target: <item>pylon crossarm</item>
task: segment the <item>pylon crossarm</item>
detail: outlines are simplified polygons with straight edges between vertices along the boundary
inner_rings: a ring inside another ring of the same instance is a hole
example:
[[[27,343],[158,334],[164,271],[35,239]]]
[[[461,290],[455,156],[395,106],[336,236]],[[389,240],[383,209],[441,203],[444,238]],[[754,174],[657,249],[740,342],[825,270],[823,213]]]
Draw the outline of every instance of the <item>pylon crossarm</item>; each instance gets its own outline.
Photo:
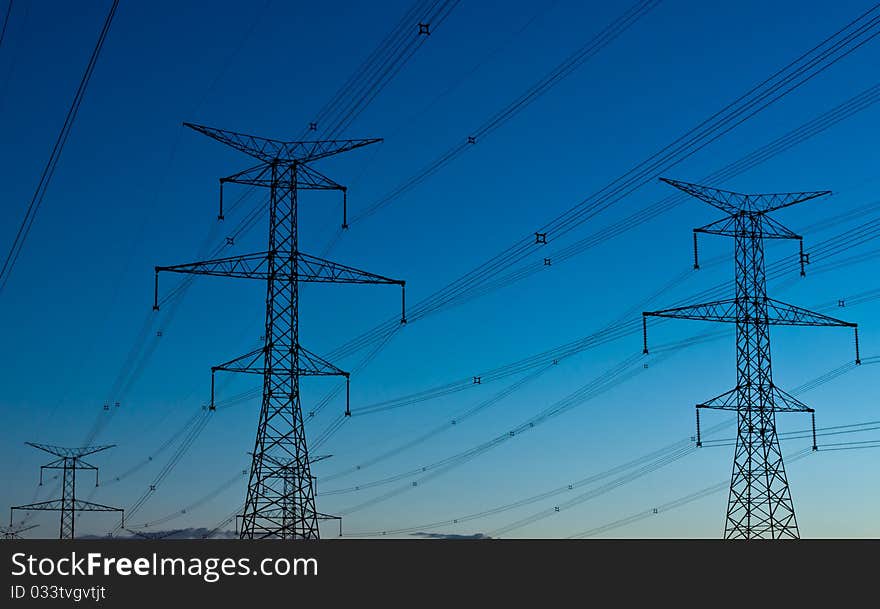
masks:
[[[87,501],[77,499],[74,503],[74,509],[77,511],[95,511],[118,512],[124,512],[124,508],[118,508]]]
[[[773,218],[766,215],[761,215],[762,228],[762,237],[765,239],[779,239],[802,240],[802,236],[789,229]]]
[[[257,165],[231,175],[220,179],[221,184],[228,183],[256,186],[268,187],[272,185],[271,166],[265,163],[261,163]]]
[[[646,317],[658,317],[723,322],[736,322],[736,299],[726,299],[700,304],[642,313]]]
[[[745,194],[667,178],[659,178],[664,182],[729,214],[734,215],[742,211],[756,213],[765,213],[831,194],[831,191],[821,191],[757,194]]]
[[[303,376],[340,376],[349,377],[349,373],[340,369],[334,365],[317,355],[300,346],[299,349],[299,374]]]
[[[14,506],[9,509],[12,511],[61,511],[63,503],[59,498],[55,500],[50,500],[28,504],[18,506]]]
[[[170,266],[156,266],[155,270],[153,311],[160,310],[158,294],[159,290],[159,272],[168,272],[184,274],[219,276],[252,279],[268,279],[268,267],[269,253],[265,252],[242,255]]]
[[[221,371],[256,374],[263,374],[265,371],[265,353],[266,347],[261,347],[255,350],[211,368],[211,385],[209,411],[216,411],[215,400],[215,376],[217,371]]]
[[[772,325],[802,326],[857,327],[857,324],[841,320],[776,300],[768,299],[767,304],[768,323]]]
[[[298,350],[300,361],[298,373],[304,376],[349,376],[348,372],[342,370],[299,345]],[[222,364],[212,367],[212,371],[221,371],[256,374],[263,374],[265,370],[264,361],[265,347],[262,347]],[[274,368],[278,371],[291,372],[291,370]]]
[[[156,273],[163,272],[231,277],[255,279],[266,279],[268,272],[268,252],[263,252],[227,257],[172,266],[155,266]]]
[[[702,227],[695,229],[694,233],[701,233],[733,237],[741,236],[752,237],[760,237],[764,239],[785,239],[798,240],[802,237],[790,230],[774,219],[763,214],[753,216],[757,224],[757,228],[753,225],[749,224],[748,233],[744,234],[739,226],[736,215],[731,215]]]
[[[212,371],[222,371],[246,373],[257,373],[262,374],[264,370],[263,359],[264,361],[265,347],[261,347],[252,351],[216,366],[212,367]]]
[[[17,528],[11,525],[8,527],[0,527],[0,531],[6,539],[22,539],[21,534],[22,533],[35,528],[39,526],[38,524],[34,524],[25,527]]]
[[[308,165],[297,165],[296,183],[297,189],[304,190],[332,190],[345,191],[346,187],[340,184]]]
[[[382,138],[312,141],[285,141],[246,134],[189,123],[182,123],[187,127],[199,132],[218,141],[267,163],[278,162],[297,162],[304,163],[338,154],[374,143],[381,142]]]
[[[297,260],[297,269],[300,282],[333,283],[362,284],[383,284],[404,285],[404,281],[390,278],[309,255],[300,253]]]
[[[65,458],[60,458],[47,464],[41,466],[41,470],[48,469],[64,469]]]
[[[77,458],[92,454],[115,447],[115,445],[99,445],[75,448],[68,448],[30,442],[25,442],[25,444],[44,451],[62,458]]]
[[[163,272],[256,279],[268,279],[269,271],[269,252],[258,253],[235,256],[171,266],[159,266],[155,268],[156,273]],[[297,275],[300,282],[403,285],[405,281],[393,279],[305,254],[297,253]],[[279,279],[290,279],[286,274],[276,274]],[[278,252],[275,256],[283,256],[284,252]]]
[[[697,409],[706,409],[725,410],[736,411],[738,403],[737,398],[738,389],[734,388],[707,401],[696,405]]]
[[[316,515],[319,521],[320,520],[341,520],[343,516],[324,514],[326,513],[317,512]]]
[[[694,229],[694,233],[700,233],[727,236],[732,236],[736,234],[736,220],[735,216],[730,215],[719,220],[699,228]]]
[[[774,411],[779,412],[804,412],[811,413],[815,410],[806,405],[790,394],[775,386],[771,389],[774,397]]]
[[[72,467],[76,469],[90,469],[97,470],[98,468],[90,463],[87,463],[81,459],[77,459]]]

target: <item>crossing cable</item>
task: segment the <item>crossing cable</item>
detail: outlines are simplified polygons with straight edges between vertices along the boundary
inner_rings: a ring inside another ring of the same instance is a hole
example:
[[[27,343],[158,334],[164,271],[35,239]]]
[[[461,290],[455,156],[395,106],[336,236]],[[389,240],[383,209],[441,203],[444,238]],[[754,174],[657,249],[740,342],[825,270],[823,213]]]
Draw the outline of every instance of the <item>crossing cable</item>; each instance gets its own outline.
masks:
[[[339,137],[375,98],[390,82],[427,39],[429,35],[421,34],[419,24],[426,24],[431,34],[441,25],[458,4],[460,0],[435,0],[422,15],[417,23],[407,22],[409,30],[408,40],[400,40],[391,48],[391,56],[384,58],[375,71],[365,70],[364,72],[356,71],[355,75],[363,74],[367,82],[354,86],[354,100],[347,109],[342,110],[339,117],[330,122],[330,126],[323,131],[322,139],[333,139]]]
[[[195,427],[188,433],[186,437],[169,460],[152,481],[150,485],[126,511],[130,518],[140,510],[187,452],[201,432],[211,419],[211,413],[206,411],[203,416],[197,423]],[[121,524],[112,530],[115,535],[121,528]]]
[[[698,182],[703,183],[721,184],[755,167],[868,108],[880,101],[880,82],[841,104],[719,170],[705,176]],[[600,244],[617,237],[685,203],[690,198],[685,195],[673,194],[616,222],[556,251],[551,250],[547,255],[555,266]],[[530,262],[485,285],[479,290],[469,292],[453,301],[457,305],[463,304],[540,272],[546,271],[548,267],[540,262]]]
[[[34,193],[8,253],[0,270],[0,295],[3,292],[35,219],[72,128],[87,87],[104,43],[117,8],[119,0],[114,0],[106,17],[95,47],[90,57],[65,118],[64,122],[56,140],[47,163],[43,170]],[[7,12],[7,20],[11,6],[11,2]],[[6,25],[4,20],[4,33]]]
[[[658,514],[678,508],[729,488],[729,481],[723,481],[716,484],[648,510],[569,536],[568,538],[583,538],[590,537],[631,524]],[[851,450],[865,448],[880,448],[880,439],[874,440],[833,444],[823,444],[821,452],[841,450]],[[812,449],[806,448],[788,458],[787,462],[793,462],[813,453]]]
[[[616,39],[653,9],[660,4],[662,0],[642,0],[630,7],[552,70],[510,103],[491,116],[469,134],[468,138],[464,138],[417,173],[353,218],[350,223],[356,223],[370,216],[423,181],[502,125],[516,114],[543,95]]]
[[[729,480],[725,480],[644,511],[614,521],[598,527],[570,535],[566,538],[571,539],[592,537],[596,535],[620,528],[659,514],[679,508],[722,491],[728,489],[730,484]],[[786,459],[789,463],[797,461],[811,454],[812,450],[808,448],[797,452]]]
[[[412,481],[410,485],[401,487],[340,512],[345,515],[379,503],[417,486],[422,483],[485,452],[505,440],[516,436],[553,416],[596,396],[592,395],[584,395],[584,389],[589,387],[592,383],[567,396],[527,422],[528,428],[524,424],[509,433],[507,438],[502,435],[480,445],[424,467],[415,469],[367,483],[319,493],[325,495],[348,493],[383,485],[426,472],[438,470],[420,479]],[[655,364],[670,353],[691,345],[714,340],[730,333],[724,330],[707,332],[684,340],[661,347],[656,353],[661,353],[663,357],[652,360]],[[599,389],[600,394],[614,386],[631,378],[639,369],[632,370],[626,377],[619,380],[615,378],[625,369],[630,361],[624,360],[616,369],[601,376],[593,382],[597,382],[606,379],[611,385]]]
[[[319,492],[319,495],[345,494],[384,485],[427,472],[429,474],[412,481],[408,485],[398,488],[354,506],[338,511],[340,515],[347,515],[384,501],[401,493],[417,487],[425,482],[467,462],[504,443],[574,408],[594,399],[628,380],[645,369],[644,364],[634,367],[635,362],[644,361],[644,355],[633,354],[604,373],[593,379],[575,391],[560,399],[514,428],[478,445],[428,465],[359,485]],[[658,363],[675,351],[689,345],[717,338],[718,331],[684,340],[655,350],[650,362]]]
[[[566,509],[573,507],[623,485],[629,481],[646,473],[650,473],[663,466],[658,467],[646,466],[643,473],[639,471],[638,475],[625,476],[602,487],[595,488],[566,502],[526,517],[490,532],[489,536],[496,537],[554,515]],[[864,423],[832,427],[824,429],[838,429],[842,427],[855,428],[842,431],[831,432],[816,434],[822,436],[844,433],[855,433],[877,429],[876,421]],[[812,435],[812,429],[807,431],[780,435],[780,440],[795,439],[809,439]],[[797,452],[786,460],[795,461],[813,452],[812,448],[808,447]],[[709,488],[720,490],[729,487],[730,481],[726,480]],[[856,442],[838,443],[842,445],[866,445],[872,441]],[[709,493],[706,488],[693,495],[700,493]],[[733,444],[719,444],[716,446],[732,446]],[[696,452],[696,447],[692,447],[691,452]],[[837,443],[829,446],[838,446]],[[821,450],[825,450],[825,444]],[[670,462],[678,459],[670,459]]]
[[[611,477],[615,476],[653,464],[662,462],[673,456],[677,457],[693,446],[694,440],[685,438],[628,461],[567,484],[501,505],[449,519],[381,531],[363,531],[348,534],[353,537],[370,537],[411,533],[459,524],[492,516],[548,499],[591,485]],[[729,420],[717,424],[707,431],[712,434],[733,425]]]
[[[184,435],[183,439],[167,462],[151,482],[148,487],[127,512],[133,514],[140,510],[150,497],[157,491],[159,486],[171,473],[180,462],[204,430],[211,418],[213,413],[204,407],[175,434],[175,436]],[[217,405],[217,410],[225,409],[242,402],[243,400],[234,398]],[[142,468],[146,464],[142,462],[128,470],[123,475],[116,477],[116,482]],[[169,440],[163,445],[162,450],[173,442]],[[118,532],[121,526],[114,528],[113,533]],[[152,462],[152,455],[145,461]]]
[[[188,504],[182,508],[161,517],[156,518],[137,526],[131,528],[139,529],[153,528],[171,521],[188,514],[196,510],[209,502],[233,486],[249,473],[247,469],[243,469],[235,475],[222,483],[205,495]]]
[[[482,385],[553,361],[560,361],[582,352],[637,333],[641,327],[631,311],[644,311],[644,306],[654,301],[692,275],[693,271],[687,270],[647,298],[643,299],[617,320],[587,336],[499,367],[477,373]],[[352,416],[361,416],[412,405],[475,387],[471,375],[463,378],[420,391],[366,405],[352,410]],[[856,229],[843,232],[817,244],[814,250],[817,255],[817,261],[848,251],[856,242],[863,243],[880,235],[880,218],[867,221]],[[880,201],[868,204],[821,221],[806,230],[830,228],[845,220],[864,215],[868,212],[880,208]],[[784,276],[794,263],[785,259],[768,265],[769,278],[774,279]],[[695,298],[710,298],[726,292],[727,285],[722,283],[679,301],[687,302]],[[875,297],[875,290],[851,296],[845,300],[854,305]],[[706,268],[717,265],[728,260],[728,256],[718,256],[702,263],[702,267]],[[817,270],[813,269],[811,273],[824,272],[824,267]],[[852,238],[853,233],[857,235],[857,239]]]
[[[373,486],[382,485],[396,481],[409,476],[416,472],[415,471],[406,472],[364,485],[359,485],[346,489],[344,489],[340,492],[350,492],[353,490],[359,490]],[[318,439],[319,445],[323,445],[333,434],[339,430],[346,420],[340,417],[333,422]],[[387,494],[369,501],[365,504],[356,507],[356,509],[377,503],[407,490],[412,487],[405,487],[394,490]],[[441,462],[430,466],[430,470],[441,466],[440,474],[468,459],[459,461],[458,457],[452,457],[450,463]],[[768,277],[772,277],[780,273],[772,273],[775,266],[779,266],[779,262],[775,265],[770,265]],[[332,475],[334,479],[351,472],[352,470],[348,470]],[[825,309],[832,307],[835,303],[830,303],[819,307]],[[682,345],[693,344],[693,338],[686,341]],[[418,486],[419,480],[412,482],[413,487]],[[715,288],[716,291],[726,287],[723,285]],[[421,468],[421,472],[427,472],[429,468]],[[409,446],[418,444],[418,440],[409,444]],[[724,331],[716,333],[716,336],[725,334]],[[402,452],[405,448],[401,447],[396,453]],[[877,292],[880,296],[880,290],[874,290],[869,293]],[[338,491],[332,491],[324,494],[332,494]],[[433,474],[424,479],[434,477]],[[719,257],[719,261],[723,257]]]
[[[429,438],[444,430],[449,429],[448,425],[444,423],[441,427],[434,430],[423,437],[409,442],[402,447],[399,447],[370,460],[364,463],[359,464],[352,468],[331,474],[327,479],[335,479],[348,474],[358,471],[387,458],[419,444]],[[880,289],[875,289],[864,293],[853,298],[852,301],[858,303],[866,302],[873,299],[880,297]],[[340,427],[331,425],[320,438],[321,445]],[[445,393],[450,393],[453,391],[458,391],[474,385],[469,383],[458,387],[452,387],[451,390],[447,389]],[[818,306],[819,310],[826,310],[834,307],[838,303],[830,302]],[[383,406],[374,410],[368,410],[367,413],[387,410],[390,406]],[[422,396],[422,401],[429,399],[433,399],[436,395]],[[505,397],[513,392],[506,390],[503,393]],[[396,477],[392,477],[386,481],[393,481],[400,478]],[[449,424],[456,425],[456,419],[452,419]],[[542,361],[546,364],[549,358],[544,357]],[[717,292],[725,286],[721,286],[714,289]],[[416,403],[412,400],[403,403],[407,404]],[[627,332],[630,333],[636,331],[634,327]],[[553,364],[558,363],[559,359],[553,359]],[[723,335],[727,332],[721,331],[717,335]],[[490,398],[489,403],[494,403],[494,400]],[[556,354],[561,358],[563,354]],[[541,363],[540,358],[536,363]],[[396,403],[392,407],[398,407]],[[770,265],[772,270],[774,265]],[[477,410],[482,409],[479,406]],[[771,273],[771,277],[775,274]]]
[[[802,142],[804,134],[814,135],[822,130],[826,129],[832,124],[842,119],[842,113],[838,111],[836,116],[831,113],[826,113],[828,116],[823,115],[824,123],[818,120],[814,121],[811,126],[812,132],[802,129],[800,132]],[[841,105],[837,110],[853,110],[858,111],[866,107],[865,100],[871,103],[876,100],[876,96],[873,100],[869,97],[872,92],[876,95],[876,86],[873,91],[870,90],[863,93],[861,97],[857,96],[845,104]],[[780,145],[794,145],[792,142],[792,136],[798,135],[798,131],[790,133],[788,138],[780,138],[775,142],[777,147],[777,154],[780,149]],[[770,151],[766,146],[763,152],[765,161]],[[341,425],[337,420],[332,431],[338,430]],[[399,330],[399,326],[395,324],[394,328]],[[756,154],[752,158],[760,158]],[[741,169],[744,165],[740,164]]]
[[[694,437],[681,440],[624,463],[569,484],[506,504],[456,518],[391,530],[353,533],[349,536],[362,537],[410,533],[462,523],[498,514],[556,496],[636,468],[649,468],[640,470],[644,474],[659,468],[655,464],[663,463],[671,456],[678,456],[683,448],[693,447]],[[864,432],[880,429],[880,421],[867,421],[860,423],[821,427],[816,429],[818,437]],[[194,501],[184,508],[170,513],[166,519],[156,519],[142,526],[146,527],[157,525],[182,515],[205,503],[219,494],[220,490],[216,490]],[[794,389],[794,393],[801,394],[837,377],[830,375],[833,370]],[[823,444],[822,448],[843,446],[870,447],[880,439],[841,443]],[[813,430],[808,429],[801,431],[787,432],[780,435],[780,440],[811,438]],[[733,421],[724,421],[706,430],[706,435],[710,436],[732,426]],[[880,363],[880,355],[863,358],[863,363]],[[228,524],[239,510],[217,525],[214,530]],[[730,481],[725,481],[711,487],[726,488]],[[706,440],[702,446],[710,446],[719,440]],[[797,453],[789,457],[789,461],[797,460]],[[232,483],[228,480],[223,488],[227,488]],[[811,448],[801,452],[810,453]],[[237,480],[239,474],[232,480]]]
[[[385,138],[388,141],[394,140],[401,133],[405,131],[443,99],[449,95],[465,82],[473,77],[480,69],[499,55],[527,30],[537,22],[540,17],[554,9],[558,4],[559,0],[551,0],[538,4],[536,10],[513,32],[484,56],[477,60],[466,70],[432,98],[429,102],[398,124]],[[361,165],[355,176],[351,181],[351,189],[355,188],[366,172],[375,162],[381,147],[373,147],[371,152],[367,152],[367,158]],[[337,230],[336,236],[327,244],[320,257],[327,257],[337,244],[343,233]]]
[[[358,472],[391,458],[424,442],[442,433],[460,425],[474,416],[495,405],[527,384],[536,380],[556,366],[551,364],[538,369],[519,379],[501,391],[480,402],[471,408],[453,416],[448,420],[413,439],[401,445],[385,451],[378,455],[363,461],[352,467],[329,475],[321,476],[322,483],[328,482],[347,475]]]
[[[545,241],[563,236],[609,206],[655,178],[658,174],[671,168],[809,81],[880,34],[880,15],[868,18],[880,5],[876,5],[857,18],[650,157],[545,225],[537,233],[545,235]],[[440,309],[461,292],[477,289],[500,271],[516,264],[537,251],[534,232],[527,237],[506,249],[411,307],[408,321],[418,320]],[[375,332],[381,332],[390,324],[390,320],[339,347],[330,357],[362,348],[366,344],[376,340]]]
[[[597,489],[591,490],[566,502],[545,510],[530,515],[495,530],[490,533],[491,536],[496,537],[518,529],[559,513],[565,510],[580,504],[593,498],[596,496]],[[874,429],[876,428],[876,422],[869,422],[848,426],[849,427],[860,427]],[[841,433],[853,433],[857,431],[865,431],[869,429],[852,429],[848,431],[839,431],[829,432],[825,435],[835,435]],[[801,432],[789,435],[793,439],[811,437]],[[722,444],[725,446],[733,446],[735,442],[728,444]],[[813,448],[807,448],[806,451],[811,452]],[[798,391],[792,394],[795,395],[803,391]],[[695,446],[693,450],[697,450]]]
[[[213,537],[229,524],[237,519],[244,511],[244,503],[241,506],[211,528],[203,537],[205,540]],[[237,529],[236,531],[236,537],[237,535]]]
[[[13,0],[9,0],[8,3],[3,22],[2,29],[0,29],[0,48],[2,48],[2,44],[5,37],[6,32],[9,20],[13,5]]]
[[[120,392],[129,390],[138,379],[158,346],[158,336],[147,344],[148,337],[156,324],[156,316],[151,312],[145,320],[143,329],[136,339],[127,359],[118,375],[108,401],[117,402],[125,398]],[[240,236],[250,230],[263,215],[268,207],[268,197],[261,204],[251,209],[239,223],[236,228],[207,255],[215,258],[225,249],[232,246]],[[396,36],[409,36],[418,22],[413,21],[414,15],[441,16],[440,22],[435,21],[435,28],[447,17],[457,3],[443,2],[439,12],[424,12],[437,9],[437,2],[416,2],[401,22],[409,25],[409,31],[404,31],[398,28]],[[163,297],[159,304],[163,309],[163,316],[160,328],[168,326],[173,318],[177,308],[164,310],[164,306],[171,302],[178,302],[193,283],[195,276],[187,276]],[[99,415],[98,419],[87,437],[92,441],[106,426],[113,417]],[[232,205],[227,208],[230,213],[253,193],[255,189],[251,188],[245,190]],[[349,87],[343,86],[336,95],[334,104],[339,105],[345,100]],[[205,252],[213,239],[218,225],[215,223],[200,251]],[[355,72],[354,76],[367,77],[373,73],[373,68],[365,69],[373,63],[362,65],[363,69]],[[325,109],[320,115],[322,120],[336,117],[332,109]],[[374,53],[375,57],[383,47],[381,46]],[[367,106],[362,103],[359,112]],[[239,47],[245,42],[244,36]],[[200,259],[206,257],[200,254]]]

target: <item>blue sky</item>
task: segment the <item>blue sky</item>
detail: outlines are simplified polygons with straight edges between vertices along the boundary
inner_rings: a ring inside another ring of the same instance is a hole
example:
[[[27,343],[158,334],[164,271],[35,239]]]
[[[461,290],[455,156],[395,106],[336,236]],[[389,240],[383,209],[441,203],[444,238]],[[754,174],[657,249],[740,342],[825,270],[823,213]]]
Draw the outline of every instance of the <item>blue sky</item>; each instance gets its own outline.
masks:
[[[16,269],[0,301],[3,484],[0,505],[15,505],[48,496],[34,487],[44,457],[24,441],[78,446],[101,417],[109,417],[97,440],[119,446],[94,458],[107,481],[151,455],[206,402],[211,366],[255,348],[262,331],[262,284],[214,278],[198,278],[167,323],[152,318],[152,267],[197,260],[203,243],[216,244],[244,214],[248,205],[216,222],[217,178],[248,166],[248,159],[180,126],[189,121],[280,138],[295,138],[410,5],[403,2],[266,3],[122,3],[56,174]],[[387,276],[406,278],[410,303],[425,297],[600,188],[864,11],[868,3],[744,2],[725,4],[667,0],[563,82],[429,180],[348,231],[331,258]],[[624,10],[627,4],[560,1],[551,4],[462,2],[345,135],[386,138],[384,143],[315,166],[348,187],[351,214],[368,207],[504,106]],[[691,266],[691,229],[719,218],[716,210],[694,200],[546,272],[407,326],[352,382],[352,409],[478,373],[587,335],[605,326]],[[414,489],[345,517],[345,529],[354,532],[401,528],[479,512],[584,478],[694,434],[693,404],[729,389],[735,382],[733,334],[683,350],[596,398]],[[106,10],[102,3],[16,2],[0,55],[0,153],[5,172],[0,244],[10,243],[67,109]],[[641,349],[638,333],[573,357],[462,425],[364,471],[324,483],[321,479],[412,439],[507,387],[516,377],[404,408],[350,419],[317,453],[334,455],[316,466],[319,491],[359,485],[443,459],[505,432]],[[796,231],[809,226],[805,248],[870,218],[822,230],[822,220],[879,200],[875,128],[880,109],[873,107],[722,185],[743,192],[832,189],[835,196],[780,212],[775,217]],[[802,536],[808,537],[878,536],[876,452],[868,450],[817,453],[788,466]],[[876,83],[880,42],[873,41],[676,168],[672,177],[695,181]],[[621,488],[508,534],[514,536],[561,538],[670,501],[729,477],[732,447],[704,449]],[[173,513],[224,483],[249,462],[259,398],[216,413],[193,446],[131,522],[136,525]],[[324,354],[396,313],[399,293],[392,287],[309,286],[302,289],[301,334],[306,348]],[[852,335],[843,329],[774,329],[775,380],[788,390],[852,360]],[[810,307],[876,288],[873,259],[823,274],[820,265],[770,284],[771,296]],[[875,370],[866,365],[799,397],[817,409],[818,426],[877,420]],[[718,537],[722,529],[726,492],[610,532],[609,536]],[[301,248],[319,255],[338,226],[340,207],[334,195],[307,193],[301,197]],[[166,528],[213,526],[241,502],[246,486],[243,479],[203,505],[162,525]],[[137,473],[94,494],[94,501],[129,508],[171,454],[167,451]],[[643,187],[571,235],[581,238],[670,194],[660,182]],[[128,391],[112,390],[145,320],[163,337]],[[734,277],[732,261],[698,271],[646,308],[660,308]],[[439,530],[458,534],[490,532],[569,498],[564,496]],[[862,357],[879,354],[876,301],[831,312],[861,325]],[[319,511],[334,514],[395,488],[398,484],[319,498]],[[651,342],[677,341],[715,327],[680,321],[651,328]],[[233,249],[236,254],[264,249],[264,220]],[[345,408],[337,398],[308,429],[313,439]],[[731,241],[707,236],[701,243],[702,256],[732,255]],[[104,515],[85,515],[78,530],[101,535],[115,523]],[[314,405],[333,383],[308,380],[303,398]],[[219,385],[229,396],[252,388],[255,378],[233,378]],[[807,416],[779,416],[780,432],[807,429]],[[768,263],[796,253],[796,245],[768,245]],[[38,536],[54,536],[56,515],[41,515]],[[808,439],[784,443],[786,455],[809,446]],[[706,426],[731,418],[713,411],[705,415]],[[118,399],[122,405],[110,416],[101,407]],[[875,249],[869,243],[839,257]],[[832,441],[870,439],[871,432]],[[335,363],[351,369],[356,356]]]

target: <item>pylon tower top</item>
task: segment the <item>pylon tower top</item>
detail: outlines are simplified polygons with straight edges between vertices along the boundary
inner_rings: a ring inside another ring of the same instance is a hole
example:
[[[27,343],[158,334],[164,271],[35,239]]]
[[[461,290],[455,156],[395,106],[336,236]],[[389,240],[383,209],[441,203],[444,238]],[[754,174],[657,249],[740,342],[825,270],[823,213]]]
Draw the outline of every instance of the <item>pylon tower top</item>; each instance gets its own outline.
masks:
[[[660,180],[701,200],[731,215],[737,215],[742,213],[753,214],[763,214],[831,194],[831,190],[802,192],[755,194],[747,194],[715,188],[677,180],[661,177]]]
[[[90,446],[74,448],[69,448],[30,442],[26,442],[25,444],[62,458],[79,458],[115,447],[117,445],[108,445]]]
[[[346,140],[296,141],[285,141],[236,132],[185,122],[183,125],[251,156],[267,164],[279,163],[307,163],[383,141],[382,138],[352,139]]]

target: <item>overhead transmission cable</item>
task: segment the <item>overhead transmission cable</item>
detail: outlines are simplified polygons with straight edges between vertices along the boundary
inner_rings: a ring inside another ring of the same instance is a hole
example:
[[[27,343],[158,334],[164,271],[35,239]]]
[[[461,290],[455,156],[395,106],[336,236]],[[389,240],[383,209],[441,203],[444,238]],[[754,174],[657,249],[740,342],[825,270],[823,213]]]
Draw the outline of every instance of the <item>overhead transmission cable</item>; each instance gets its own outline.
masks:
[[[2,48],[2,44],[6,33],[9,20],[12,10],[13,4],[13,0],[9,0],[3,21],[2,29],[0,29],[0,48]]]
[[[397,73],[405,62],[412,57],[412,47],[401,42],[417,37],[418,46],[422,44],[424,36],[418,36],[418,23],[433,23],[435,29],[445,20],[456,6],[458,1],[417,0],[397,25],[372,54],[337,92],[331,102],[317,114],[322,123],[339,125],[343,114],[347,115],[353,120]],[[151,312],[145,320],[144,325],[136,339],[108,397],[108,402],[117,403],[124,398],[122,392],[130,390],[139,377],[158,346],[161,329],[150,339],[157,322],[155,314]],[[233,246],[238,238],[251,229],[264,214],[268,206],[268,197],[248,212],[231,233],[212,250],[208,252],[209,242],[202,245],[200,258],[218,256],[225,249]],[[167,326],[175,315],[177,307],[165,310],[167,303],[179,302],[197,276],[192,275],[184,278],[171,290],[163,296],[159,304],[163,311],[160,327]],[[100,414],[87,439],[92,440],[105,428],[113,417]],[[251,188],[245,190],[228,209],[228,213],[239,207],[255,190]],[[353,87],[360,91],[369,91],[367,98],[352,98]],[[300,138],[305,138],[312,129],[307,129]],[[212,240],[217,224],[207,238]],[[391,73],[386,69],[389,65],[395,67]]]
[[[112,4],[103,24],[96,44],[93,50],[69,108],[46,165],[43,170],[34,193],[8,253],[0,270],[0,294],[4,290],[6,285],[23,247],[45,195],[73,126],[75,119],[116,12],[119,0],[113,0]],[[11,7],[11,2],[6,16],[7,20]],[[4,33],[7,26],[4,20]]]
[[[536,230],[542,241],[531,234],[409,308],[408,321],[413,322],[452,304],[464,294],[478,290],[501,271],[511,267],[538,251],[541,246],[565,235],[613,204],[684,160],[812,79],[880,34],[880,15],[871,16],[880,5],[875,6],[830,36],[717,112],[595,193]],[[328,355],[332,357],[358,350],[375,341],[395,322],[390,320],[344,344]]]

